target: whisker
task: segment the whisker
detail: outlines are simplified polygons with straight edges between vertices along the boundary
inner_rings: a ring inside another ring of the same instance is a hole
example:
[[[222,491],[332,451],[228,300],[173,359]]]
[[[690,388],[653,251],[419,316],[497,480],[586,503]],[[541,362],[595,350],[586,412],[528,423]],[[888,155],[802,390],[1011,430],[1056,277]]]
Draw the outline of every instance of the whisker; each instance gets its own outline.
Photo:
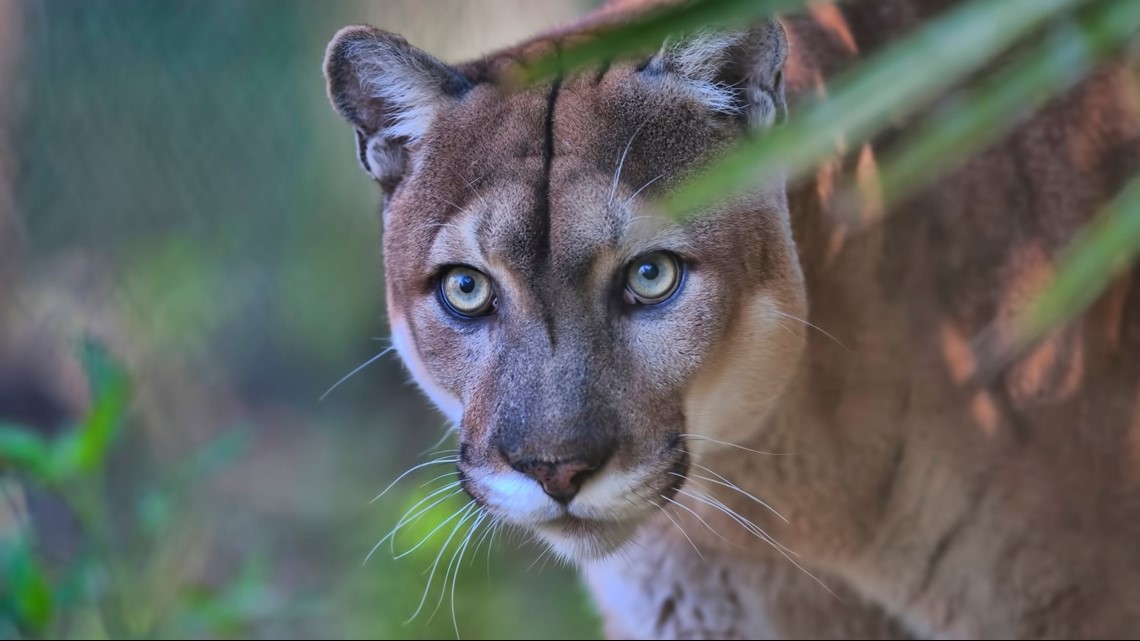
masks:
[[[770,545],[796,567],[821,586],[831,595],[842,602],[844,601],[822,581],[797,562],[789,553],[796,554],[781,544],[749,520],[739,515],[722,503],[708,496],[703,497],[680,490],[679,492],[720,510],[734,520],[748,531]]]
[[[462,492],[461,482],[457,480],[447,484],[434,490],[411,506],[402,516],[395,526],[393,530],[389,535],[394,536],[398,530],[406,525],[416,521],[424,514],[433,508]],[[414,514],[412,514],[419,506],[444,492],[451,492],[420,510]],[[392,553],[395,554],[393,537],[392,544],[393,543]]]
[[[452,580],[452,584],[450,596],[450,602],[452,613],[453,624],[456,634],[457,641],[460,639],[457,621],[455,602],[455,591],[458,578],[458,574],[462,565],[462,558],[471,539],[472,534],[488,515],[484,512],[476,521],[460,549],[459,559]]]
[[[696,494],[680,490],[679,492],[709,506],[719,510],[728,516],[751,533],[772,545],[794,554],[791,550],[782,545],[753,522],[733,510],[722,502],[707,494]]]
[[[662,505],[651,502],[650,503],[658,508],[677,528],[684,537],[690,544],[699,557],[704,561],[704,558],[702,554],[695,544],[676,519],[674,519]],[[660,497],[668,501],[669,499],[662,495]]]
[[[698,478],[732,489],[745,496],[767,509],[780,518],[786,523],[790,524],[790,521],[771,506],[750,493],[744,490],[719,474],[706,467],[695,462],[691,462],[692,465],[707,471],[722,480],[717,480],[700,475],[691,475]]]
[[[693,434],[680,434],[679,437],[691,440],[701,440],[758,454],[770,456],[791,456],[795,453],[784,453],[770,452],[757,450],[736,444],[722,441],[701,435]]]
[[[476,546],[472,553],[471,565],[473,565],[479,550],[483,543],[488,540],[490,536],[494,531],[497,524],[493,523],[487,527],[476,541]]]
[[[611,193],[609,199],[609,204],[613,204],[617,186],[619,182],[625,159],[633,143],[637,136],[647,123],[643,123],[633,134],[624,149],[615,172],[611,187]]]
[[[413,522],[425,513],[436,506],[461,493],[463,489],[457,489],[411,516],[407,516],[420,505],[442,492],[444,492],[456,487],[458,482],[454,484],[450,484],[431,493],[412,506],[397,523],[392,530],[376,543],[365,558],[364,563],[366,564],[370,558],[381,545],[387,540],[392,539],[392,554],[395,555],[394,544],[394,538],[398,531],[407,524]]]
[[[439,598],[435,607],[427,619],[427,623],[431,622],[441,606],[444,599],[448,592],[447,584],[450,576],[452,581],[453,590],[457,578],[459,567],[465,546],[486,515],[480,507],[475,512],[477,516],[468,529],[454,551],[447,567],[446,566]],[[457,640],[459,635],[456,623]],[[453,623],[455,617],[453,608]]]
[[[805,338],[795,333],[793,330],[783,323],[777,322],[777,326],[784,331],[794,338],[802,343],[806,342]]]
[[[422,610],[431,586],[432,581],[440,560],[450,543],[461,526],[473,515],[477,513],[472,509],[477,508],[477,504],[472,501],[455,513],[449,520],[460,514],[466,513],[466,515],[457,522],[451,533],[444,543],[432,564],[430,574],[418,607],[412,615],[405,623],[406,624],[414,620]]]
[[[456,470],[449,470],[449,471],[435,477],[426,481],[419,486],[422,488],[441,479],[449,477],[457,474]]]
[[[638,189],[627,199],[623,205],[626,209],[634,199],[645,189],[654,183],[661,178],[665,176],[665,174],[661,174],[648,181]]]
[[[815,329],[833,341],[842,348],[849,353],[852,351],[834,336],[816,325],[806,320],[790,314],[785,313],[781,311],[773,309],[772,311],[778,315],[797,321],[811,328]]]
[[[433,450],[437,448],[443,444],[450,437],[454,434],[454,430],[449,427],[435,444],[431,446],[428,450]],[[453,449],[443,451],[453,451],[458,453],[458,448],[451,448]],[[427,455],[426,451],[419,456]]]
[[[319,401],[323,401],[328,395],[340,385],[358,372],[395,349],[394,346],[390,346],[374,356],[350,372],[338,381],[323,394],[319,399]]]
[[[393,481],[380,493],[369,502],[369,504],[376,502],[395,486],[398,482],[416,470],[435,465],[450,463],[458,463],[457,457],[443,457],[413,466],[400,475]]]
[[[527,567],[526,573],[529,573],[532,568],[541,560],[545,558],[548,554],[552,553],[551,548],[544,546],[542,553],[533,561],[531,565]]]
[[[489,539],[486,555],[486,572],[488,583],[491,581],[490,571],[491,567],[491,554],[495,544],[495,539],[497,535],[501,535],[505,528],[505,524],[502,522],[497,522],[492,526],[490,540]]]
[[[394,559],[399,559],[410,554],[423,545],[440,529],[462,512],[458,511],[447,519],[439,524],[434,528],[418,543],[410,549],[395,556]],[[472,501],[467,504],[469,506],[474,504]],[[464,521],[462,518],[460,522]]]
[[[673,499],[661,496],[667,501],[687,511],[700,521],[710,532],[732,545],[739,548],[740,546],[732,542],[714,529],[698,514],[690,508]]]

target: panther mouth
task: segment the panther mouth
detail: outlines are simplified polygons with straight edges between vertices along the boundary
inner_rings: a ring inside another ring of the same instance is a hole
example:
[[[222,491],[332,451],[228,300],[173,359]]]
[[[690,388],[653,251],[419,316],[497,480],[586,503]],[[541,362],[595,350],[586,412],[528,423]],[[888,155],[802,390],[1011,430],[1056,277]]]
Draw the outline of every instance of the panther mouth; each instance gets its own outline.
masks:
[[[678,438],[659,451],[664,454],[654,462],[631,469],[622,469],[607,465],[588,480],[570,500],[550,495],[539,482],[517,471],[494,470],[460,465],[460,479],[462,486],[476,503],[499,519],[531,531],[536,534],[560,556],[574,560],[596,559],[614,553],[633,538],[642,524],[676,497],[686,482],[691,456]]]
[[[573,503],[563,509],[562,513],[533,527],[555,551],[568,558],[586,560],[602,558],[614,553],[634,537],[641,524],[653,513],[673,500],[685,484],[690,463],[690,456],[684,448],[677,447],[678,454],[672,464],[664,474],[667,485],[649,484],[644,489],[644,493],[655,497],[644,501],[645,508],[633,514],[625,514],[614,518],[585,516],[575,510]]]

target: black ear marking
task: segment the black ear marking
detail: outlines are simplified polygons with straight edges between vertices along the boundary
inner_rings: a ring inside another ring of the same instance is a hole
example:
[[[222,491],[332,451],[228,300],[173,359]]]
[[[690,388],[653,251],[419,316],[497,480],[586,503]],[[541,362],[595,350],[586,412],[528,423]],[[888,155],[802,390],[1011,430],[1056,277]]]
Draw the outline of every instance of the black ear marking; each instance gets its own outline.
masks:
[[[358,159],[362,167],[366,173],[372,175],[373,171],[367,159],[367,139],[364,133],[358,128],[353,131],[355,131],[357,146]]]

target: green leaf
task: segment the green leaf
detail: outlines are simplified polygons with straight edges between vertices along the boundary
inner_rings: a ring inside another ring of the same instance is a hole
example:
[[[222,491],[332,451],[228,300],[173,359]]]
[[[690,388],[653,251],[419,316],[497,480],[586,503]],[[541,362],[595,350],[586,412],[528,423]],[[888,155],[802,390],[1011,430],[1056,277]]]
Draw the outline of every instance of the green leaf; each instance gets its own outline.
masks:
[[[667,38],[698,28],[711,27],[727,27],[763,16],[770,16],[803,5],[805,0],[697,0],[693,2],[676,4],[650,11],[624,24],[596,28],[589,39],[567,45],[554,54],[539,59],[524,70],[522,80],[524,84],[534,83],[581,67],[642,53],[647,53],[658,50]]]
[[[753,188],[756,184],[771,181],[785,175],[792,180],[813,169],[818,162],[835,153],[837,141],[863,141],[886,127],[893,119],[905,116],[983,65],[1042,22],[1081,0],[974,0],[927,24],[902,40],[866,60],[834,84],[833,95],[802,110],[789,124],[738,146],[713,163],[695,179],[679,187],[664,203],[664,211],[678,217],[692,212],[712,202]]]
[[[128,395],[127,375],[99,343],[86,339],[81,347],[81,359],[86,370],[93,399],[90,411],[77,430],[68,433],[59,439],[57,444],[53,449],[50,468],[54,476],[59,479],[89,474],[100,467],[124,417]]]
[[[37,480],[47,480],[51,448],[47,441],[39,435],[23,427],[0,423],[0,471],[12,469],[29,474]]]
[[[19,627],[33,632],[42,637],[52,622],[53,602],[50,586],[28,545],[21,542],[8,551],[3,586],[0,592],[0,603],[18,623]]]
[[[1130,267],[1140,252],[1140,178],[1135,178],[1114,201],[1087,226],[1062,255],[1058,263],[1055,280],[1014,323],[1018,346],[1035,340],[1081,313],[1104,292],[1114,278]]]
[[[1140,29],[1140,2],[1093,3],[1077,20],[1065,23],[1051,32],[1045,41],[1020,53],[1015,60],[979,86],[963,92],[951,104],[926,118],[922,127],[914,131],[896,152],[881,161],[880,182],[885,203],[894,202],[927,185],[939,175],[951,169],[1043,106],[1048,99],[1078,83],[1103,58],[1114,51]]]

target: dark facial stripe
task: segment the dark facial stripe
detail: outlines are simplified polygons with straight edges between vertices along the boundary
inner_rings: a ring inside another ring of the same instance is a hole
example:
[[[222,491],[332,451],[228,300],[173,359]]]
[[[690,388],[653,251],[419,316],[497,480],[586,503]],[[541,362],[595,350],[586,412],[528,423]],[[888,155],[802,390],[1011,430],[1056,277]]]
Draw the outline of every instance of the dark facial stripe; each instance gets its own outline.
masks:
[[[543,171],[537,191],[535,200],[537,204],[536,219],[537,245],[535,253],[536,273],[545,272],[548,265],[551,249],[551,216],[550,193],[550,175],[555,152],[554,127],[554,118],[556,105],[562,81],[560,76],[554,81],[548,98],[545,125],[545,141],[543,153]],[[543,305],[543,319],[552,349],[555,344],[555,337],[552,311],[548,305]]]
[[[537,249],[536,253],[537,263],[542,264],[548,259],[550,252],[550,235],[551,231],[550,208],[550,178],[551,168],[555,152],[554,131],[554,118],[555,108],[561,85],[561,78],[555,80],[548,97],[544,132],[545,140],[543,154],[543,172],[539,182],[536,195]]]

